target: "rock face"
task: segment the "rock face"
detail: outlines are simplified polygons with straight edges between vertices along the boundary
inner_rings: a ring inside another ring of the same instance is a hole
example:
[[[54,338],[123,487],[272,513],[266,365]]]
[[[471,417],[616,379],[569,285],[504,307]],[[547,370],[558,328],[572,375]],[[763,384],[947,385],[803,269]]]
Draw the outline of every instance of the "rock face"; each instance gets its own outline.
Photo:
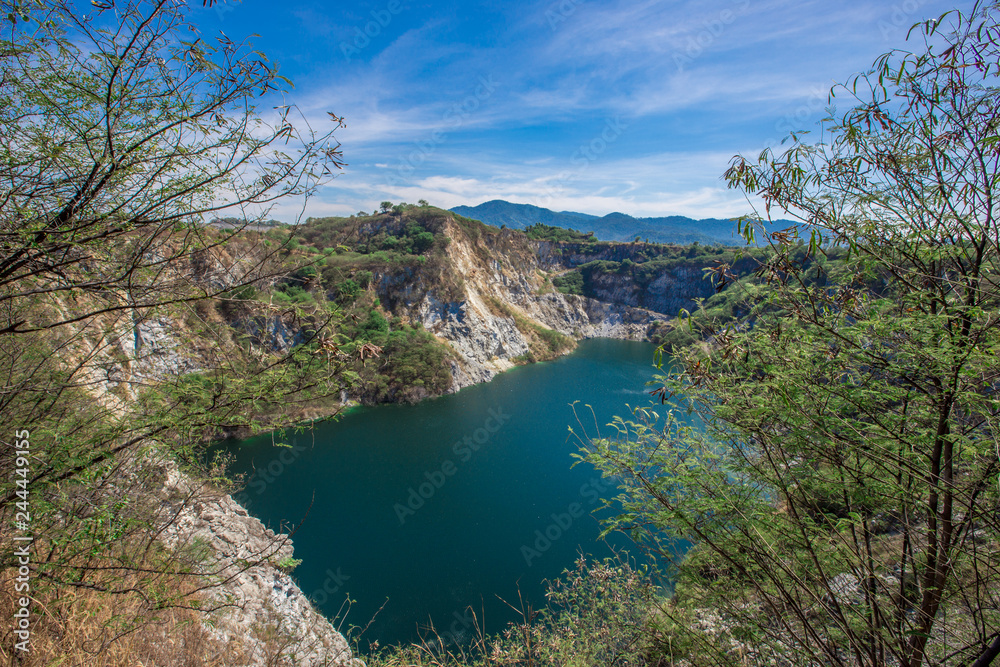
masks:
[[[248,667],[282,664],[292,664],[307,667],[364,667],[364,663],[354,657],[344,637],[319,613],[280,564],[289,562],[292,556],[292,545],[288,537],[267,529],[229,496],[197,487],[170,462],[158,462],[165,479],[161,493],[162,539],[167,546],[175,549],[196,546],[210,555],[204,566],[219,583],[207,591],[208,604],[224,606],[212,614],[212,624],[206,627],[217,641],[243,656],[242,662]]]
[[[217,645],[227,647],[227,665],[258,667],[295,664],[310,667],[363,667],[364,663],[354,658],[345,638],[313,606],[284,568],[290,567],[293,551],[291,540],[269,530],[229,496],[195,483],[179,471],[175,463],[154,457],[139,464],[156,472],[151,478],[160,481],[144,487],[159,504],[159,527],[154,521],[150,528],[169,549],[196,550],[206,556],[201,570],[210,574],[212,584],[204,593],[204,609],[219,608],[205,616],[203,626]],[[99,404],[113,412],[125,415],[137,389],[145,383],[165,381],[206,368],[211,362],[210,352],[193,347],[182,320],[166,315],[120,322],[117,327],[108,327],[95,355],[105,373],[92,372],[91,388]],[[251,320],[263,344],[280,351],[293,344],[295,334],[279,318]]]
[[[536,241],[535,245],[540,264],[547,269],[556,269],[573,268],[589,262],[600,260],[621,262],[626,259],[636,260],[636,246],[625,243],[602,246],[597,253],[590,244],[575,242]]]
[[[600,301],[632,306],[664,313],[666,318],[675,317],[682,308],[692,312],[697,305],[697,299],[705,299],[716,293],[712,283],[704,278],[704,270],[708,265],[693,264],[681,266],[659,275],[646,285],[637,285],[631,275],[603,274],[592,275],[590,282],[590,290]]]
[[[448,221],[443,231],[452,239],[448,252],[451,268],[462,279],[459,289],[441,289],[436,284],[421,284],[428,277],[414,273],[376,276],[376,288],[383,303],[391,304],[392,312],[418,322],[451,347],[455,354],[452,363],[453,391],[490,379],[498,373],[515,366],[532,348],[533,330],[548,329],[575,339],[597,337],[646,340],[657,323],[670,319],[664,313],[615,301],[613,294],[604,300],[558,293],[552,287],[548,277],[572,265],[572,252],[566,265],[558,263],[551,243],[529,241],[522,235],[506,230],[474,236],[453,221]]]

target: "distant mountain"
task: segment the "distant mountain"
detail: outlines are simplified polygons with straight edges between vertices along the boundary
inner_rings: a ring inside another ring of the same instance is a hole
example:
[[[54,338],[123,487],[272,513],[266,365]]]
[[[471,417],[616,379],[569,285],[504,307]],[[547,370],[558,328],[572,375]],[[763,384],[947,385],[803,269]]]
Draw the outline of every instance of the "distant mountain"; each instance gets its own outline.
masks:
[[[619,212],[611,213],[602,217],[570,211],[556,212],[548,209],[526,204],[516,204],[501,200],[493,200],[474,207],[460,206],[449,209],[455,213],[496,226],[505,225],[509,228],[522,229],[532,224],[539,223],[586,232],[591,230],[600,240],[615,241],[631,241],[638,237],[661,243],[689,244],[695,242],[706,244],[743,245],[742,239],[736,236],[736,221],[710,218],[698,220],[681,216],[673,216],[650,218],[638,218]],[[781,220],[770,224],[769,230],[778,230],[792,226],[794,222]]]
[[[516,204],[501,200],[492,200],[474,207],[464,206],[455,207],[450,210],[466,217],[470,217],[495,226],[505,225],[510,228],[521,229],[536,223],[541,223],[566,228],[571,223],[579,226],[587,221],[599,220],[599,216],[570,212],[555,212],[549,209],[526,204]],[[594,231],[589,229],[579,231]]]

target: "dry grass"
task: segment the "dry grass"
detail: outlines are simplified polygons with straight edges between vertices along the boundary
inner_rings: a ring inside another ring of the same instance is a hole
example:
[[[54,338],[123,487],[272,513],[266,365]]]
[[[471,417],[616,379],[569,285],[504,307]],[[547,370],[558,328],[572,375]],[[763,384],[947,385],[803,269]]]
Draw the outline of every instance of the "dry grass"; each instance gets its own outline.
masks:
[[[30,652],[14,652],[16,639],[9,624],[4,624],[0,636],[0,659],[7,665],[42,666],[65,665],[95,667],[223,667],[240,664],[243,657],[239,647],[221,645],[202,624],[203,613],[180,607],[158,609],[136,590],[117,594],[69,586],[49,586],[33,582]],[[15,571],[9,569],[0,574],[0,615],[11,619],[16,609],[13,577]],[[178,588],[191,586],[189,582],[173,581]],[[127,579],[138,580],[142,575],[133,575]],[[118,588],[124,588],[123,581],[118,580]]]
[[[137,590],[115,594],[89,588],[43,586],[32,590],[31,619],[29,653],[14,650],[17,639],[9,622],[0,629],[0,664],[28,667],[240,667],[253,664],[264,664],[276,667],[291,667],[296,664],[292,657],[300,647],[301,639],[281,629],[277,618],[270,618],[245,629],[245,635],[225,641],[213,635],[209,627],[214,614],[195,609],[199,602],[198,596],[170,600],[171,607],[159,608]],[[9,569],[0,574],[0,615],[10,620],[17,609],[13,578],[16,570]],[[172,576],[166,584],[191,589],[193,576]],[[116,580],[119,590],[129,584],[144,586],[143,574]]]
[[[252,641],[226,646],[209,628],[213,615],[206,593],[218,578],[197,574],[207,562],[194,541],[169,550],[158,539],[160,499],[148,490],[162,485],[161,472],[154,466],[139,468],[120,460],[104,469],[106,486],[94,489],[76,485],[64,487],[62,496],[38,494],[39,499],[58,499],[65,511],[48,516],[41,512],[35,519],[36,535],[31,550],[30,603],[30,652],[16,652],[17,639],[11,623],[0,624],[0,665],[115,667],[231,667],[248,664]],[[0,572],[0,616],[12,620],[22,593],[15,590],[16,567],[1,567]],[[183,499],[186,505],[206,499],[204,489]],[[115,536],[107,535],[93,526],[116,525],[120,530]],[[10,548],[9,536],[0,535],[0,544]]]

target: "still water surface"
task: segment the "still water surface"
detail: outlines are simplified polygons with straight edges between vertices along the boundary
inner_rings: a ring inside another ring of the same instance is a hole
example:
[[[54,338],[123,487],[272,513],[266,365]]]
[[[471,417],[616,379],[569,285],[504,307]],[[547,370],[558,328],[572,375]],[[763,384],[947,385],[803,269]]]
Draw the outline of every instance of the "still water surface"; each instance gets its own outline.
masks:
[[[516,368],[486,383],[415,405],[390,405],[356,409],[336,423],[321,424],[306,433],[265,436],[226,445],[236,457],[234,472],[246,474],[247,488],[239,497],[260,520],[276,530],[299,526],[294,535],[295,556],[303,561],[293,573],[303,590],[329,617],[340,613],[347,594],[355,601],[343,627],[371,624],[362,639],[362,646],[376,640],[382,645],[417,640],[431,622],[446,639],[464,640],[474,631],[467,608],[472,607],[488,632],[496,632],[517,616],[497,596],[519,607],[518,594],[536,608],[544,605],[544,578],[555,578],[575,561],[579,551],[601,557],[630,546],[625,538],[612,536],[607,543],[597,541],[600,525],[592,513],[601,498],[615,496],[615,489],[586,463],[571,467],[579,442],[570,436],[569,427],[581,433],[571,402],[589,435],[613,432],[607,425],[615,414],[626,416],[629,406],[649,405],[646,383],[652,376],[653,344],[605,339],[583,340],[576,351],[555,361]],[[292,448],[274,446],[278,440]]]

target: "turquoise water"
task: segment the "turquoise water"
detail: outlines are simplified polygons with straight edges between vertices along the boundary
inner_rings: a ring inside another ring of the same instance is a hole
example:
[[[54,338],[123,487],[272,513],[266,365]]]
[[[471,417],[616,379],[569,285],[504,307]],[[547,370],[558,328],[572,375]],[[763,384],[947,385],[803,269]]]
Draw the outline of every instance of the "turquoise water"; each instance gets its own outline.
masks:
[[[301,587],[327,615],[344,617],[346,596],[354,600],[343,627],[370,625],[362,637],[362,646],[376,640],[382,645],[418,640],[431,622],[445,641],[463,641],[475,633],[469,607],[488,632],[496,632],[517,616],[499,597],[520,608],[519,597],[537,608],[544,606],[544,579],[558,577],[582,552],[602,557],[631,545],[621,535],[599,543],[599,520],[591,513],[602,498],[615,496],[615,489],[586,463],[571,467],[578,444],[568,430],[582,431],[570,403],[589,434],[612,432],[606,423],[632,406],[650,404],[646,382],[652,377],[653,344],[604,339],[583,340],[575,352],[551,362],[515,368],[486,383],[415,405],[391,405],[357,409],[337,422],[318,425],[310,432],[256,438],[227,446],[236,457],[234,472],[246,474],[247,489],[236,497],[275,531],[294,527],[295,557],[304,560],[293,572]],[[273,440],[281,440],[290,447],[275,447]]]

